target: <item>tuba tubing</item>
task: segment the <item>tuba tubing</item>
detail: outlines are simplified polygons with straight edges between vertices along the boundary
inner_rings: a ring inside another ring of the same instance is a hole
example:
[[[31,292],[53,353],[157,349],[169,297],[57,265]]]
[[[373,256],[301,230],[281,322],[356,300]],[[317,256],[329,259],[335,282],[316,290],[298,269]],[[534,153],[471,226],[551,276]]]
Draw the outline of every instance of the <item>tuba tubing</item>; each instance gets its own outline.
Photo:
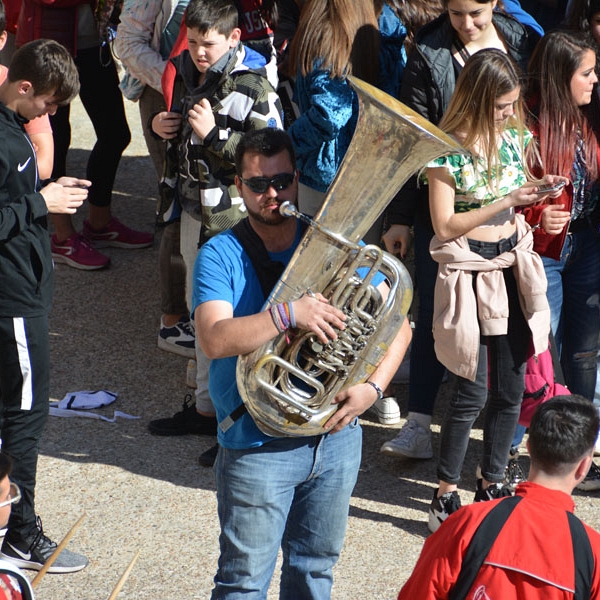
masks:
[[[300,213],[288,203],[281,204],[282,215],[307,221],[309,226],[290,262],[269,297],[265,307],[298,299],[305,293],[320,292],[346,315],[346,328],[338,333],[338,338],[324,345],[311,332],[295,331],[289,344],[283,333],[256,350],[238,358],[236,374],[238,388],[248,411],[261,431],[270,436],[309,436],[327,433],[324,424],[338,408],[330,403],[339,391],[368,379],[383,357],[400,328],[412,302],[412,282],[404,266],[396,258],[374,245],[360,245],[360,241],[409,177],[437,156],[463,151],[458,143],[403,104],[365,82],[351,77],[350,81],[359,99],[359,114],[356,129],[349,148],[314,220]],[[391,287],[386,299],[371,282],[378,272],[382,273]]]

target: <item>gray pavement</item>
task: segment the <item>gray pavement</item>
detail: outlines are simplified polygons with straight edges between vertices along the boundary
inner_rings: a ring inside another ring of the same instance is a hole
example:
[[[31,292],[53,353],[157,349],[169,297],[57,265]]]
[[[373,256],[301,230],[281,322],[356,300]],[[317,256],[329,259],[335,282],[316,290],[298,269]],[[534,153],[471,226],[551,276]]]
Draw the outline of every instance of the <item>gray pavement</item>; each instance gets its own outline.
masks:
[[[160,351],[156,345],[159,322],[158,240],[152,249],[132,250],[109,249],[112,267],[102,272],[84,272],[57,265],[55,301],[50,323],[52,372],[51,397],[58,400],[68,392],[90,389],[107,389],[119,393],[118,402],[98,412],[112,417],[114,408],[142,418],[111,423],[90,419],[50,417],[41,447],[36,505],[47,533],[58,541],[85,512],[86,517],[68,546],[89,556],[90,565],[78,574],[45,576],[36,590],[38,600],[105,600],[137,551],[141,554],[118,598],[142,600],[173,598],[187,600],[208,598],[219,554],[214,473],[197,465],[198,455],[214,443],[214,438],[195,436],[165,439],[148,434],[147,421],[179,411],[185,393],[186,359]],[[364,455],[359,479],[352,499],[346,541],[341,559],[335,570],[334,599],[393,599],[410,573],[427,535],[426,512],[435,484],[435,461],[402,461],[380,455],[380,444],[394,436],[398,426],[386,427],[364,419]],[[128,102],[127,109],[134,139],[123,158],[115,187],[113,212],[127,224],[148,230],[153,228],[156,193],[155,176],[141,136],[137,106]],[[92,127],[77,102],[73,107],[74,137],[70,158],[71,174],[84,175],[84,162],[93,140]],[[481,431],[476,427],[465,467],[462,500],[471,502]],[[577,513],[593,526],[600,527],[599,494],[576,495]],[[278,598],[277,572],[268,597]],[[406,388],[398,387],[400,401],[406,402]],[[76,218],[79,223],[86,215],[85,207]],[[437,449],[438,415],[433,443]],[[444,389],[437,410],[443,409]]]

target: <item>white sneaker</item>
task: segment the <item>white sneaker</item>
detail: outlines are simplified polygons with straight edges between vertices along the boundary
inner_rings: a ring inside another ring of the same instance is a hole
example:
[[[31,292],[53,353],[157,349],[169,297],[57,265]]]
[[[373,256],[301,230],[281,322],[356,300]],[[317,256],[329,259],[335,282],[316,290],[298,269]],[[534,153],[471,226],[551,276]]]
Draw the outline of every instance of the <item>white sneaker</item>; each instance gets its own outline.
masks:
[[[396,398],[389,396],[376,401],[366,412],[370,414],[375,415],[380,423],[389,425],[399,423],[400,421],[400,409]]]
[[[416,420],[409,419],[404,425],[396,437],[384,443],[381,448],[381,453],[392,456],[420,459],[429,459],[433,457],[431,437],[431,431],[422,427]]]

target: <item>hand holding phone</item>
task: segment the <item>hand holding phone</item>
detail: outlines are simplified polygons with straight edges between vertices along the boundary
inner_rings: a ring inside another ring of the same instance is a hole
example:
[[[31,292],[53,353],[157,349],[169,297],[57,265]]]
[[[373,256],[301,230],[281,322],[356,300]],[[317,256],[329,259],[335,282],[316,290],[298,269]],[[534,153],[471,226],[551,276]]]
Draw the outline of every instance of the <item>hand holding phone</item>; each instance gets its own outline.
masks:
[[[563,181],[559,181],[559,182],[551,184],[544,184],[537,186],[536,194],[544,194],[553,193],[558,191],[562,189],[567,184]]]

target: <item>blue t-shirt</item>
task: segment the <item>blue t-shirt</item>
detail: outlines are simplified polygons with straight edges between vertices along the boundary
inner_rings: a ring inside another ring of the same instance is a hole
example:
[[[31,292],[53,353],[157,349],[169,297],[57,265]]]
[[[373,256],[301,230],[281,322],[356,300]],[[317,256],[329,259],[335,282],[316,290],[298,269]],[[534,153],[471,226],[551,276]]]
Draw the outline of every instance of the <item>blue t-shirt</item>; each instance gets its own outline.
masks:
[[[241,317],[255,314],[261,311],[265,301],[259,281],[251,261],[233,232],[228,230],[212,238],[203,245],[195,261],[193,280],[192,310],[204,302],[215,300],[225,301],[233,305],[233,317]],[[211,360],[209,375],[209,393],[214,405],[219,423],[243,403],[236,384],[236,370],[237,356]],[[218,430],[218,442],[224,447],[239,449],[258,446],[273,439],[260,431],[247,412],[225,432]],[[293,245],[283,252],[269,253],[271,259],[287,265],[303,235],[299,226]]]
[[[234,317],[249,316],[260,312],[264,304],[264,296],[257,276],[251,261],[234,233],[228,230],[213,237],[202,246],[195,262],[193,278],[192,313],[199,304],[216,300],[225,301],[232,305]],[[209,393],[216,411],[219,424],[243,403],[237,387],[236,376],[237,356],[211,360],[209,374]],[[241,449],[260,446],[274,438],[261,432],[249,414],[245,413],[225,433],[218,428],[218,441],[224,448]],[[298,226],[295,240],[291,247],[282,252],[268,254],[271,259],[287,265],[302,238],[302,228]],[[378,274],[373,278],[372,285],[377,286],[384,281],[383,275]]]

